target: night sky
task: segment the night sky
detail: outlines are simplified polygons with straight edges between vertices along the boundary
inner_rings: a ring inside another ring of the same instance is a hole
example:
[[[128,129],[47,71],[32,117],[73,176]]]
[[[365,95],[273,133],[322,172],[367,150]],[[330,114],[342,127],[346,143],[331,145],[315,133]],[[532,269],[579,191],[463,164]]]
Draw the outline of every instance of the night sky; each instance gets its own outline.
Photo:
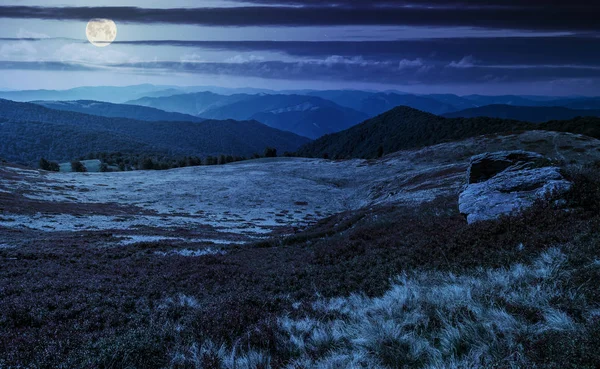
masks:
[[[167,1],[119,0],[92,1],[62,0],[0,0],[0,89],[68,88],[84,85],[123,85],[145,83],[172,85],[207,85],[285,89],[339,89],[343,88],[391,90],[419,93],[577,95],[600,95],[600,2],[579,0],[558,2],[534,0],[525,1],[507,0],[475,1],[431,0],[426,1],[364,0],[171,0]],[[117,41],[99,49],[88,42],[84,31],[90,18],[111,18],[118,26]]]

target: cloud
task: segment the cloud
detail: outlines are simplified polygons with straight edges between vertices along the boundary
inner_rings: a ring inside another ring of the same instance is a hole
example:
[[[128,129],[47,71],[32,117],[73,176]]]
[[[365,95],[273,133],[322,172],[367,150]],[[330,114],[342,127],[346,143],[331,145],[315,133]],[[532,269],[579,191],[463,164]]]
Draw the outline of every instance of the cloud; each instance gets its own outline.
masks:
[[[455,38],[436,38],[384,41],[204,41],[182,40],[142,40],[118,41],[114,44],[124,45],[177,46],[210,50],[248,52],[254,53],[263,52],[277,52],[293,56],[313,58],[334,55],[350,58],[357,56],[362,56],[367,59],[379,60],[418,59],[430,55],[433,51],[437,60],[447,64],[460,61],[465,55],[471,55],[478,60],[504,64],[534,64],[538,63],[600,65],[600,38],[587,36],[573,37],[545,37]]]
[[[75,44],[71,43],[62,46],[56,50],[52,56],[52,60],[58,60],[62,62],[73,63],[86,63],[102,65],[103,64],[136,62],[140,60],[133,57],[126,53],[114,50],[106,49],[101,50],[88,43],[86,44]]]
[[[305,63],[311,63],[324,65],[328,66],[345,65],[370,66],[373,66],[385,64],[390,62],[375,60],[367,60],[361,55],[349,57],[338,55],[331,55],[324,59],[320,59],[305,61]]]
[[[94,71],[102,69],[95,66],[89,66],[77,63],[71,63],[55,61],[0,61],[0,70],[15,70],[38,71]]]
[[[0,57],[11,60],[16,59],[20,60],[33,61],[37,58],[37,49],[29,42],[22,41],[20,42],[11,43],[3,44],[0,48]]]
[[[245,3],[277,5],[298,6],[341,7],[362,7],[366,6],[381,7],[440,7],[447,8],[451,7],[472,8],[506,8],[537,9],[547,7],[570,8],[599,8],[600,5],[591,3],[587,0],[576,0],[560,3],[550,0],[535,0],[525,2],[521,0],[499,0],[481,1],[459,0],[226,0],[233,3]]]
[[[183,40],[130,40],[113,42],[117,46],[178,46],[191,49],[182,59],[192,61],[203,61],[202,50],[235,52],[240,54],[247,53],[257,56],[264,52],[277,53],[299,58],[322,59],[334,55],[349,59],[359,56],[366,60],[391,61],[396,63],[401,60],[414,60],[432,58],[438,63],[447,65],[453,62],[458,63],[466,56],[470,55],[476,60],[482,63],[502,65],[535,65],[539,64],[600,66],[600,38],[588,36],[573,37],[538,37],[462,38],[453,39],[437,38],[384,41],[205,41]],[[87,40],[59,39],[38,39],[0,38],[0,41],[29,41],[39,43],[61,41],[72,43],[88,44]],[[135,49],[130,50],[135,54]]]
[[[471,68],[475,66],[475,62],[476,62],[472,55],[469,55],[464,57],[459,61],[452,61],[449,65],[448,63],[448,67],[455,68]]]
[[[261,62],[265,60],[265,58],[261,56],[253,55],[247,55],[249,56],[243,55],[237,55],[232,57],[225,60],[226,63],[242,63],[257,62]]]
[[[22,28],[21,27],[17,33],[17,38],[26,39],[36,39],[38,40],[51,38],[47,34],[30,31]]]
[[[406,59],[402,59],[398,64],[398,69],[402,69],[418,67],[423,67],[424,65],[422,58],[418,58],[413,60]]]
[[[121,72],[145,74],[192,74],[217,76],[251,77],[274,80],[358,82],[394,85],[451,85],[472,84],[545,82],[562,79],[582,79],[586,80],[600,78],[600,68],[575,68],[554,66],[525,68],[491,67],[476,65],[470,68],[438,68],[424,60],[421,67],[413,62],[411,67],[398,68],[399,63],[366,63],[341,59],[290,62],[276,61],[220,62],[194,62],[160,61],[96,65],[81,63],[51,62],[0,62],[0,69],[9,70],[13,69],[30,70],[109,70],[115,72]]]
[[[188,24],[216,26],[313,26],[372,25],[460,27],[477,27],[499,29],[539,30],[598,31],[600,27],[597,20],[600,14],[600,7],[591,6],[583,8],[575,7],[561,7],[559,17],[555,7],[550,6],[536,8],[534,17],[530,8],[516,7],[449,7],[441,6],[425,7],[421,6],[379,7],[365,1],[359,1],[357,6],[279,6],[254,6],[211,8],[171,8],[165,9],[130,7],[61,7],[5,6],[0,7],[0,18],[23,18],[73,20],[85,21],[96,17],[108,18],[118,22]]]

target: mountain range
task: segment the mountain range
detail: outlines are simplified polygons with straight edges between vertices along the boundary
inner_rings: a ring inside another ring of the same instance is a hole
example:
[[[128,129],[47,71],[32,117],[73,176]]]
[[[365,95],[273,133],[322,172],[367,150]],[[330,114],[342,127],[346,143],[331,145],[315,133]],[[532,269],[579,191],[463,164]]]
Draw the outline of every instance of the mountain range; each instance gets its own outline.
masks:
[[[427,96],[408,94],[404,94],[393,92],[372,92],[345,90],[333,90],[329,91],[320,91],[308,92],[309,95],[316,96],[332,101],[342,106],[355,109],[366,114],[370,117],[375,116],[392,109],[397,106],[408,106],[417,109],[435,114],[442,114],[470,107],[477,106],[473,103],[454,95],[435,95]]]
[[[466,117],[487,116],[539,122],[558,119],[569,119],[576,116],[595,116],[600,109],[600,98],[577,96],[562,97],[519,95],[501,95],[497,96],[441,94],[412,94],[395,90],[383,91],[357,90],[293,90],[281,91],[251,88],[227,88],[211,86],[164,86],[147,84],[134,86],[116,87],[81,87],[68,90],[1,91],[0,97],[18,101],[32,101],[56,109],[75,111],[97,115],[145,120],[169,121],[215,119],[256,120],[269,126],[313,139],[329,134],[338,132],[399,106],[406,106],[434,114],[449,117]],[[128,105],[135,105],[162,110],[164,112],[136,110]],[[97,105],[102,102],[125,104],[125,106]],[[168,115],[175,112],[184,115]],[[64,101],[69,101],[68,105],[62,105]]]
[[[304,137],[272,128],[255,121],[211,120],[196,122],[145,121],[122,118],[111,118],[68,111],[53,110],[36,104],[0,100],[0,156],[7,160],[30,164],[36,162],[42,156],[52,160],[64,161],[93,152],[136,151],[183,155],[203,156],[224,154],[239,156],[249,156],[255,153],[262,153],[266,147],[275,147],[279,152],[294,151],[311,140]]]
[[[246,94],[220,95],[209,92],[199,92],[201,93],[184,94],[165,97],[147,97],[127,103],[198,116],[207,119],[257,120],[271,127],[292,132],[305,137],[316,138],[326,134],[341,131],[369,118],[369,115],[316,96],[271,94],[260,94],[252,95]]]
[[[438,94],[418,95],[394,91],[328,90],[324,91],[306,90],[277,91],[254,89],[240,89],[139,85],[124,87],[84,87],[61,91],[3,91],[0,96],[13,95],[21,99],[37,97],[42,99],[27,104],[0,99],[0,115],[2,127],[0,155],[24,163],[36,162],[41,154],[55,160],[66,160],[95,151],[130,151],[202,156],[223,154],[245,156],[263,152],[266,146],[278,148],[279,153],[297,151],[304,156],[355,157],[374,157],[379,154],[483,134],[534,129],[560,130],[597,136],[598,126],[594,117],[600,116],[600,98],[574,96],[570,97],[524,96],[512,95],[498,96]],[[91,95],[99,100],[65,99]],[[123,100],[133,97],[124,104]]]
[[[68,111],[107,117],[115,117],[126,118],[145,121],[179,121],[200,122],[205,120],[195,116],[173,112],[168,112],[161,110],[137,105],[119,104],[88,100],[80,100],[76,101],[34,101],[33,103],[46,107],[50,109]]]

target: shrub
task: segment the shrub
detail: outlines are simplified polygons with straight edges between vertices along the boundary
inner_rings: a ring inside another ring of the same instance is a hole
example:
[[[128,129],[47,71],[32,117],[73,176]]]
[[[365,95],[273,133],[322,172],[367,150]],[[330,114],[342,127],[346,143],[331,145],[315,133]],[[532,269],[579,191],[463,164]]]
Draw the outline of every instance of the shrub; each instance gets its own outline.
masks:
[[[73,172],[87,172],[87,170],[86,168],[81,161],[72,161],[71,164],[71,168]]]
[[[40,169],[48,171],[53,171],[57,172],[61,170],[58,163],[51,161],[46,160],[45,158],[41,158],[39,162],[39,165]]]
[[[264,156],[267,158],[277,157],[277,149],[271,147],[267,147],[265,150]]]

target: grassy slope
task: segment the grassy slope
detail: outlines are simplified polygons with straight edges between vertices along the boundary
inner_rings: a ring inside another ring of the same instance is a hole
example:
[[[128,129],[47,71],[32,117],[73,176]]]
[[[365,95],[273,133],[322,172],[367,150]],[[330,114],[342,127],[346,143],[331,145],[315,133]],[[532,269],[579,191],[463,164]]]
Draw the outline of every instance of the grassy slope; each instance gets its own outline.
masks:
[[[138,367],[150,368],[253,367],[261,363],[279,367],[295,362],[312,365],[361,363],[374,368],[389,363],[426,367],[433,364],[518,365],[558,368],[594,368],[600,361],[594,348],[600,346],[600,324],[593,312],[600,302],[599,268],[600,184],[596,168],[586,176],[574,175],[576,185],[567,200],[574,211],[566,212],[543,202],[522,215],[468,226],[456,210],[456,198],[442,198],[420,208],[385,207],[342,214],[324,220],[302,234],[230,250],[228,254],[193,258],[178,256],[158,257],[154,252],[164,249],[160,242],[112,249],[101,247],[107,234],[89,233],[84,242],[78,235],[46,235],[19,248],[0,248],[3,267],[0,271],[0,366],[24,364],[33,367]],[[3,243],[28,236],[6,230]],[[427,292],[438,289],[442,293],[430,298]],[[423,292],[406,300],[411,291]],[[393,277],[407,273],[398,283]],[[541,292],[531,294],[538,284]],[[354,292],[363,296],[348,298]]]

